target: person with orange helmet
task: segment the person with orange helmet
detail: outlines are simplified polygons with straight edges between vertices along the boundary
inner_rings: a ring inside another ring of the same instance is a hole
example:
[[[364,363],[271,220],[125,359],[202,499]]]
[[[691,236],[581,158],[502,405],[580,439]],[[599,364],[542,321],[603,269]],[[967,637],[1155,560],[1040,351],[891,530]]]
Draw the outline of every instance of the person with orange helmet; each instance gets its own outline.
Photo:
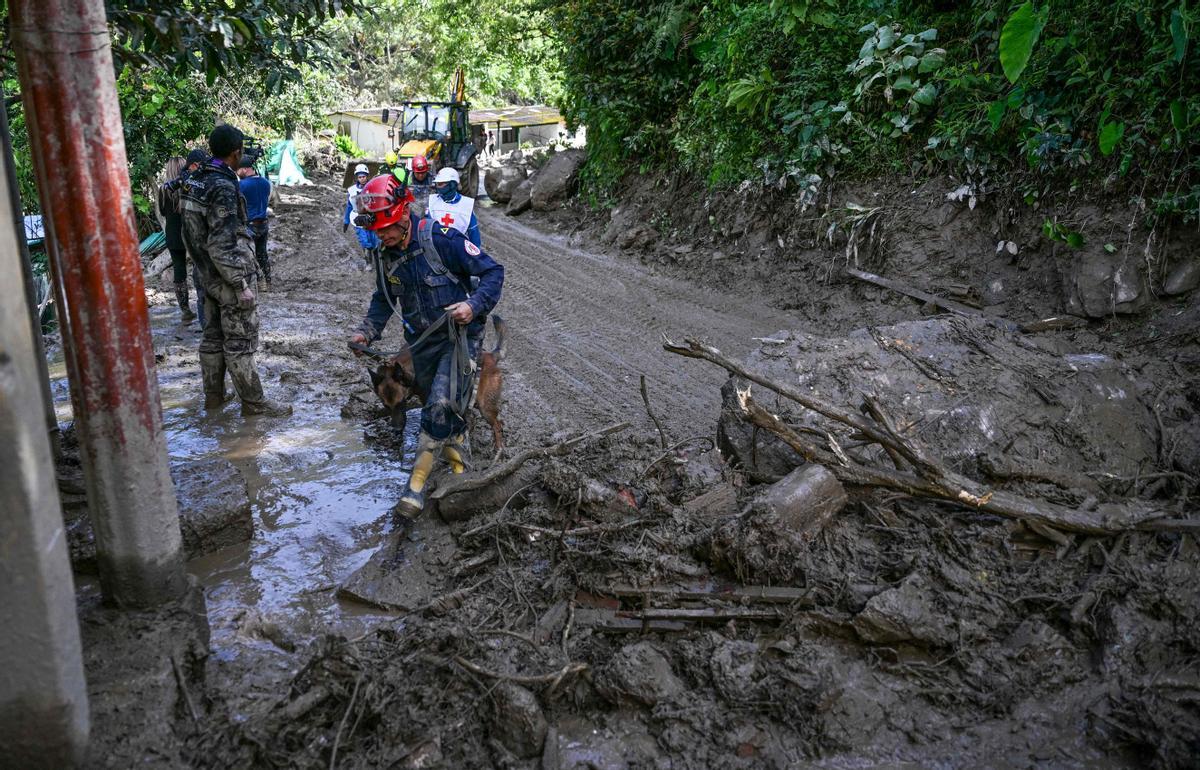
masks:
[[[427,394],[422,409],[418,452],[407,487],[398,505],[402,513],[416,517],[424,507],[424,487],[438,457],[444,457],[455,474],[465,470],[466,432],[465,416],[473,393],[476,360],[482,343],[487,316],[500,300],[505,275],[504,268],[456,229],[414,214],[412,193],[391,174],[371,179],[356,199],[357,224],[377,234],[382,243],[375,290],[366,317],[349,342],[360,347],[379,339],[392,315],[401,313],[405,339],[411,350],[416,391]]]

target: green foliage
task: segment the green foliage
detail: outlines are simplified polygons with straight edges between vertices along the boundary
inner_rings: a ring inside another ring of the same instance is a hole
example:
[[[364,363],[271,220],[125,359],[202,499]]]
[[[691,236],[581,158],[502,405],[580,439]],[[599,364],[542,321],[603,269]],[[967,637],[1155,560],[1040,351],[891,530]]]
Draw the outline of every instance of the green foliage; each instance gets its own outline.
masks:
[[[1049,6],[1044,6],[1040,13],[1035,12],[1031,0],[1027,0],[1009,17],[1002,30],[999,42],[999,55],[1004,74],[1010,83],[1015,84],[1027,66],[1048,14]]]
[[[879,132],[892,139],[909,133],[933,108],[938,96],[938,90],[933,76],[945,61],[946,51],[940,48],[926,49],[926,45],[937,39],[937,30],[931,28],[916,34],[903,34],[898,23],[879,25],[873,22],[858,30],[869,35],[858,53],[858,58],[847,67],[847,72],[860,78],[853,92],[855,103],[870,113],[880,114],[885,124]]]
[[[477,0],[468,4],[457,0],[373,0],[369,15],[339,17],[325,25],[333,44],[335,66],[346,90],[359,102],[390,105],[406,99],[445,99],[454,70],[461,66],[466,72],[468,98],[473,104],[484,106],[518,103],[557,101],[560,94],[557,62],[550,25],[538,0]]]
[[[587,127],[592,160],[584,178],[594,197],[601,200],[625,172],[658,168],[691,172],[718,186],[753,179],[805,189],[813,176],[879,174],[890,170],[947,169],[987,187],[1008,174],[1023,188],[1045,188],[1045,184],[1018,180],[1029,175],[1063,187],[1082,180],[1113,186],[1137,173],[1147,181],[1139,187],[1155,211],[1195,219],[1200,209],[1200,60],[1194,40],[1198,11],[1185,0],[1057,0],[1053,3],[1004,0],[933,3],[904,0],[656,0],[543,0],[559,36],[566,114]]]
[[[342,154],[351,158],[358,158],[365,157],[366,153],[358,146],[350,136],[343,134],[339,134],[334,137],[334,145]]]
[[[122,111],[126,150],[136,207],[140,215],[149,215],[153,210],[151,187],[169,156],[186,154],[186,143],[205,136],[214,124],[214,115],[205,94],[202,80],[196,75],[175,75],[163,70],[138,71],[127,67],[117,79],[117,89]]]
[[[326,21],[343,13],[358,13],[362,7],[361,0],[261,0],[227,3],[172,3],[159,0],[107,0],[106,9],[113,32],[114,55],[120,65],[165,71],[177,76],[191,72],[203,73],[210,86],[221,76],[249,70],[259,73],[266,91],[273,91],[286,80],[299,80],[301,64],[317,65],[326,62],[328,35],[324,27]]]

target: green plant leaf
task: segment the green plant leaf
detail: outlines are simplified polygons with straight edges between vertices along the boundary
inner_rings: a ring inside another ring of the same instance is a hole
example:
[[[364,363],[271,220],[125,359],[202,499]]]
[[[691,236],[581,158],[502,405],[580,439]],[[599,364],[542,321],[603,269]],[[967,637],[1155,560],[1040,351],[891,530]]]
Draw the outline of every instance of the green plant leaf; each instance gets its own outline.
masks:
[[[1187,104],[1179,100],[1173,100],[1170,106],[1171,119],[1174,129],[1181,133],[1185,131],[1188,125],[1188,111]]]
[[[1118,121],[1114,121],[1101,124],[1098,142],[1102,155],[1107,156],[1111,154],[1119,143],[1123,136],[1125,131],[1125,123]]]
[[[1110,243],[1106,243],[1103,248],[1106,252],[1111,254],[1116,252],[1117,250],[1114,244]]]
[[[916,86],[909,75],[900,75],[891,85],[892,90],[902,91],[913,90]]]
[[[1188,36],[1180,8],[1172,11],[1169,27],[1174,47],[1174,60],[1177,64],[1183,61],[1186,51],[1188,40]]]
[[[901,64],[904,69],[911,69],[917,66],[921,61],[917,57],[910,55],[904,55],[901,60]]]
[[[1079,232],[1067,232],[1065,240],[1068,245],[1073,248],[1081,248],[1085,242],[1083,237]]]
[[[925,84],[918,89],[912,96],[912,100],[918,104],[924,106],[932,106],[936,100],[937,94],[937,88],[932,84]]]
[[[918,68],[918,73],[926,73],[935,71],[941,67],[945,61],[946,51],[939,48],[930,50],[920,60]]]
[[[881,50],[885,50],[891,47],[895,41],[895,33],[892,27],[889,25],[880,28],[877,32],[875,37],[878,41],[877,48]]]
[[[934,27],[923,31],[916,36],[921,40],[928,42],[935,40],[937,38],[938,32]]]
[[[1002,30],[999,43],[999,53],[1003,71],[1009,82],[1015,84],[1026,67],[1042,29],[1042,18],[1034,11],[1032,2],[1027,0],[1009,17]]]
[[[1001,99],[991,103],[988,112],[988,118],[992,128],[993,132],[998,130],[1006,112],[1007,106],[1005,100]]]

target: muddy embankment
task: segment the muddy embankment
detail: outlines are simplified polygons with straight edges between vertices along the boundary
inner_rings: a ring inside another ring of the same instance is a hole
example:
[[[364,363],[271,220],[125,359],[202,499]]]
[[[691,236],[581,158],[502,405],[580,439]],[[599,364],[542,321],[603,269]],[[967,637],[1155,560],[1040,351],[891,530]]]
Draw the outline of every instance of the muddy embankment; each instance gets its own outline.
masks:
[[[174,766],[597,767],[1147,766],[1191,766],[1200,748],[1198,544],[1174,522],[1195,508],[1199,429],[1194,294],[1151,299],[1133,316],[1108,316],[1026,334],[1019,325],[1069,310],[1062,277],[1070,259],[989,206],[947,201],[934,182],[914,194],[897,186],[866,215],[835,191],[814,202],[745,194],[712,201],[649,179],[630,188],[627,201],[599,215],[553,199],[517,219],[483,208],[484,244],[509,271],[502,309],[511,331],[503,410],[513,454],[624,421],[631,427],[522,468],[521,483],[469,520],[396,521],[387,511],[403,480],[412,436],[395,437],[341,340],[363,309],[370,283],[337,225],[337,189],[320,187],[287,194],[278,211],[276,295],[264,298],[264,362],[269,387],[297,403],[300,422],[241,424],[233,413],[204,418],[188,391],[190,330],[163,331],[165,400],[173,459],[210,453],[230,461],[244,477],[256,532],[251,542],[192,563],[206,590],[211,641],[180,646],[148,681],[164,720],[147,742],[121,712],[122,679],[92,683],[98,710],[93,765],[116,765],[132,757]],[[703,338],[760,379],[824,400],[861,425],[852,428],[757,383],[751,397],[832,460],[819,472],[767,430],[747,425],[738,395],[747,385],[713,364],[665,353],[660,336]],[[848,480],[863,469],[975,484],[969,500],[939,501]],[[950,314],[845,275],[857,247],[859,268],[980,309]],[[992,512],[988,505],[1018,498],[1096,526],[1085,532]],[[1187,252],[1190,234],[1155,235],[1155,249],[1170,266]],[[129,653],[130,641],[88,632],[90,672],[110,644]],[[491,464],[487,427],[472,438],[479,467]],[[1116,510],[1146,513],[1128,528]]]

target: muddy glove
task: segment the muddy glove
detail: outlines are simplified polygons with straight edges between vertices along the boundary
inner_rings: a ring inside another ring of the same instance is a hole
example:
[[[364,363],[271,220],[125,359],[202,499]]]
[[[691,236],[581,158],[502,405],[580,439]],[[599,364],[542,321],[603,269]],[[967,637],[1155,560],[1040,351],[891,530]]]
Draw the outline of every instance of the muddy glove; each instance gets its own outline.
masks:
[[[354,334],[349,341],[350,344],[366,345],[368,341],[365,334],[360,332]],[[363,353],[359,350],[351,348],[353,354],[357,357],[362,357]]]
[[[345,233],[347,232],[349,226],[349,222],[343,222],[343,227],[342,232]]]

